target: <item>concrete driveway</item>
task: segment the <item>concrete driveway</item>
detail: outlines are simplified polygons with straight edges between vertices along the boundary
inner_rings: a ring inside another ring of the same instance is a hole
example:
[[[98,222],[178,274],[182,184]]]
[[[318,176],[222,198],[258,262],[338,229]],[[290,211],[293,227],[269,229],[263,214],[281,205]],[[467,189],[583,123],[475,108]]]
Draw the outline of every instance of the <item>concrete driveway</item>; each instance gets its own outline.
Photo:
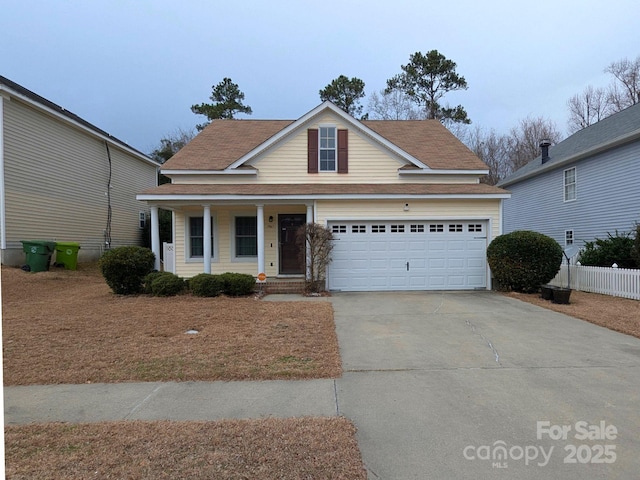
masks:
[[[565,479],[608,478],[636,478],[640,469],[640,340],[490,292],[396,293],[335,294],[332,298],[345,375],[336,381],[338,413],[352,419],[358,427],[358,441],[371,479],[426,479],[561,478]]]

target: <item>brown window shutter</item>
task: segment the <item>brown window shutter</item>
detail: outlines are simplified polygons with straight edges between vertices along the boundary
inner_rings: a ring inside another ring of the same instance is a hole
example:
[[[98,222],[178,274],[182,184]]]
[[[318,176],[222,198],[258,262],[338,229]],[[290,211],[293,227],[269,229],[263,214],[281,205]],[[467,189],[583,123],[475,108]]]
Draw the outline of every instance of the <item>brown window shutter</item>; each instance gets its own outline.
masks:
[[[337,131],[338,155],[338,164],[337,173],[348,173],[348,130],[343,129]]]
[[[318,165],[319,161],[318,150],[318,129],[308,129],[308,173],[318,173]]]

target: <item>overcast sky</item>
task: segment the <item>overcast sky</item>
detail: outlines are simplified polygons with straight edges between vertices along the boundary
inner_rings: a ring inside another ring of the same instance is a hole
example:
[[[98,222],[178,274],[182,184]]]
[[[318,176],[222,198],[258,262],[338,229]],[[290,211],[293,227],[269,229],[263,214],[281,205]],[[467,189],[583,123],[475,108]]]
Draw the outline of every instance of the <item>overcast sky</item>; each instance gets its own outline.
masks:
[[[297,119],[320,103],[318,91],[339,75],[364,79],[367,94],[377,91],[408,62],[410,53],[436,50],[457,63],[457,72],[466,78],[469,89],[444,97],[450,104],[463,104],[474,124],[503,133],[527,115],[549,117],[565,132],[567,115],[566,100],[589,85],[606,86],[611,78],[602,70],[613,61],[640,56],[640,6],[637,0],[540,0],[536,1],[500,0],[394,0],[252,1],[180,0],[14,0],[0,7],[0,74],[58,104],[146,153],[152,151],[162,137],[178,128],[190,129],[205,119],[190,112],[190,105],[208,101],[212,86],[228,76],[239,85],[253,111],[252,119]]]

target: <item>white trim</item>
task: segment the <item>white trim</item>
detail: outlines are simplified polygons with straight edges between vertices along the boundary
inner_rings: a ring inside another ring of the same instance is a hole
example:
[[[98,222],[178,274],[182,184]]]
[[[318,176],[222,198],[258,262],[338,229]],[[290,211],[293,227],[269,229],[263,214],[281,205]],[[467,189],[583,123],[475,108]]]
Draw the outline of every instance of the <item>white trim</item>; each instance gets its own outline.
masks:
[[[142,201],[192,201],[196,202],[209,201],[242,201],[253,202],[260,201],[266,204],[284,200],[299,201],[338,200],[397,199],[399,198],[404,199],[408,198],[413,199],[506,199],[511,197],[511,194],[386,194],[382,195],[376,194],[311,194],[289,195],[283,194],[273,195],[169,195],[139,194],[136,199]]]
[[[401,167],[398,170],[399,175],[475,175],[487,175],[489,172],[489,170],[457,170],[435,169],[403,170]]]
[[[155,257],[154,262],[154,269],[159,271],[161,262],[160,253],[161,246],[160,242],[159,229],[159,207],[155,205],[150,205],[150,219],[151,223],[150,227],[151,231],[151,248],[153,253]]]
[[[6,243],[6,210],[5,185],[4,162],[4,96],[0,94],[0,249],[4,250],[7,248]]]
[[[11,96],[16,98],[23,102],[28,104],[74,127],[83,131],[91,136],[107,142],[115,147],[125,151],[140,160],[160,168],[161,164],[155,161],[141,152],[137,151],[128,145],[118,140],[116,140],[108,134],[104,135],[95,130],[72,119],[55,110],[12,89],[4,84],[0,83],[0,92],[5,91]],[[60,108],[64,110],[61,106]]]
[[[339,108],[329,101],[325,101],[280,131],[265,142],[259,145],[236,161],[227,167],[227,169],[234,169],[242,165],[260,154],[274,145],[294,131],[300,129],[314,118],[327,110],[331,111],[346,123],[359,130],[401,157],[418,167],[422,169],[429,169],[429,167],[419,160],[387,140],[365,125]]]
[[[254,176],[257,175],[258,171],[257,169],[221,170],[179,170],[161,169],[160,173],[167,176],[174,175],[250,175]]]

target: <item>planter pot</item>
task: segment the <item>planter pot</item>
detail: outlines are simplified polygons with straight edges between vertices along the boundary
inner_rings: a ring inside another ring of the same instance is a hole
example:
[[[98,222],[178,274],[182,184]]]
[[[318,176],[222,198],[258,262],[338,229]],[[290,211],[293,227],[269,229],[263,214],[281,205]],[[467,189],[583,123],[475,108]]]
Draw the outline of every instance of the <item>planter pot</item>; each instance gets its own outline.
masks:
[[[539,288],[541,288],[541,297],[546,300],[552,300],[553,298],[553,294],[554,292],[558,287],[551,285],[543,285]]]
[[[567,288],[556,288],[553,292],[553,302],[557,304],[570,304],[569,300],[571,292],[571,289]]]

